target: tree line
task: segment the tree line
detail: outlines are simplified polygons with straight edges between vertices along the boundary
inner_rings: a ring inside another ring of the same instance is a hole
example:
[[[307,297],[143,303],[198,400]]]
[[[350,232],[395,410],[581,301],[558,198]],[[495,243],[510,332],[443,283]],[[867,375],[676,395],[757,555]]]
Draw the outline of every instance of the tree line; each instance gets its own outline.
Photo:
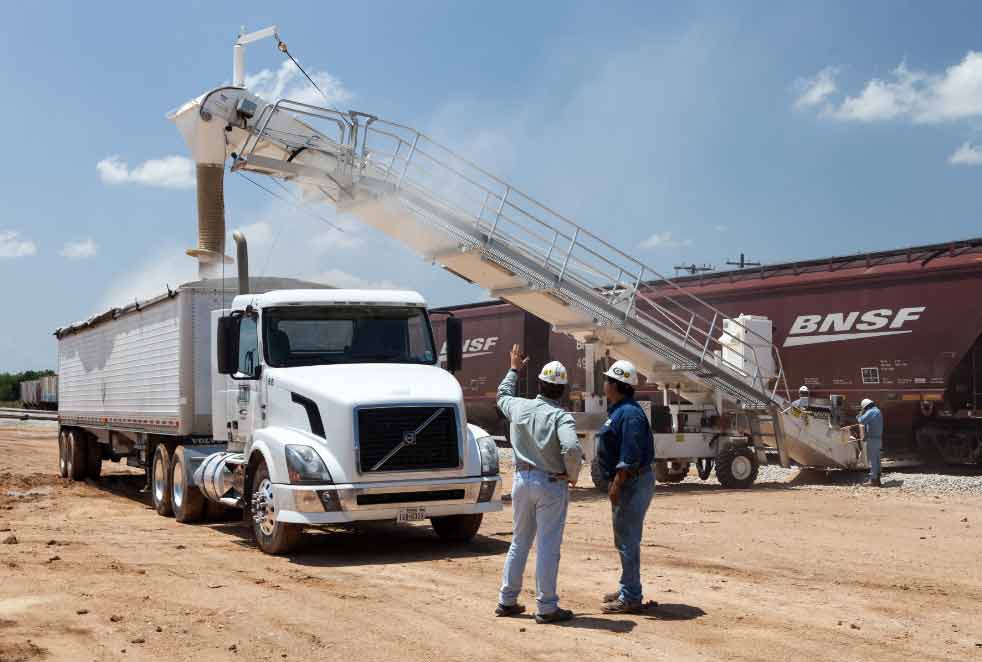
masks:
[[[20,396],[19,384],[23,381],[27,381],[37,379],[43,376],[54,375],[54,371],[50,370],[45,370],[39,371],[29,370],[24,372],[14,373],[0,373],[0,401],[14,401],[19,400]]]

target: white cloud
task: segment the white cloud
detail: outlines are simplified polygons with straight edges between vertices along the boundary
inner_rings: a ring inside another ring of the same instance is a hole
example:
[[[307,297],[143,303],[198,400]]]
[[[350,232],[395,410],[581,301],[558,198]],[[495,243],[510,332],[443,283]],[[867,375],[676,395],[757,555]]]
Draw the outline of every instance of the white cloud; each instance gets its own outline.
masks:
[[[37,244],[33,241],[20,238],[19,232],[13,231],[0,231],[0,258],[13,258],[37,255]]]
[[[671,232],[665,231],[666,232],[656,233],[651,236],[640,244],[642,248],[673,248],[689,246],[694,242],[690,239],[679,240],[681,239],[674,239]]]
[[[100,178],[104,183],[111,184],[132,183],[171,189],[189,189],[195,187],[194,162],[189,158],[174,155],[148,160],[131,169],[128,164],[118,155],[112,155],[96,163],[96,167]]]
[[[82,259],[95,256],[97,252],[97,246],[92,239],[87,239],[80,241],[66,242],[60,252],[60,255],[72,259]]]
[[[337,222],[338,229],[330,229],[326,232],[313,237],[311,241],[312,248],[317,252],[322,253],[338,250],[360,248],[364,243],[361,227],[350,219]]]
[[[729,229],[728,225],[718,224],[714,226],[714,230],[718,232],[727,232]]]
[[[836,77],[838,73],[838,69],[834,67],[826,67],[817,73],[814,77],[800,80],[796,83],[796,87],[799,91],[799,95],[795,100],[793,105],[795,109],[801,110],[817,106],[826,101],[828,97],[837,91]]]
[[[333,268],[326,271],[318,272],[311,275],[306,279],[339,288],[362,289],[402,289],[390,280],[370,281],[354,275],[340,269]]]
[[[970,144],[969,142],[965,142],[952,154],[948,161],[951,165],[966,165],[975,166],[982,165],[982,147]]]
[[[961,61],[938,73],[909,68],[903,61],[884,78],[872,78],[865,84],[860,92],[835,103],[831,98],[837,91],[834,68],[825,68],[804,85],[802,94],[795,102],[795,109],[814,107],[826,102],[822,110],[823,115],[843,121],[871,122],[903,119],[919,124],[935,124],[982,116],[982,53],[969,51]]]
[[[264,69],[245,78],[245,86],[251,91],[262,98],[272,101],[284,98],[317,106],[332,106],[340,104],[350,99],[352,95],[340,81],[325,71],[312,71],[311,77],[326,96],[326,100],[306,79],[292,61],[286,59],[275,72],[269,69]]]

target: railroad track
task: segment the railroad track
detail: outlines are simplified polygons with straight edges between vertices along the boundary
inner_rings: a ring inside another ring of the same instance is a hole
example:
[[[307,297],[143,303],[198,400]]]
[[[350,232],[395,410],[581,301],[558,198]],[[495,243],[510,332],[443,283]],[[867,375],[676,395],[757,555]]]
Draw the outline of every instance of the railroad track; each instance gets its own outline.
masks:
[[[37,410],[14,408],[0,408],[0,419],[35,420],[56,421],[58,417],[57,411],[45,410]]]

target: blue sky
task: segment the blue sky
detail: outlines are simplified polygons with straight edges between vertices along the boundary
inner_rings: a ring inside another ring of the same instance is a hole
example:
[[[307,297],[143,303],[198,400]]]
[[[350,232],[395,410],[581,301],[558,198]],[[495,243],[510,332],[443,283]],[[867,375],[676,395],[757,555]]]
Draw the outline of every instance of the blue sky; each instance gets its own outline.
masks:
[[[361,6],[332,3],[27,3],[6,7],[0,66],[9,94],[0,109],[6,158],[0,161],[5,205],[0,212],[0,279],[6,286],[0,346],[0,371],[55,367],[53,328],[193,277],[195,263],[182,252],[195,244],[195,205],[184,144],[165,112],[231,77],[231,44],[240,25],[254,30],[275,22],[292,52],[329,87],[338,104],[417,126],[667,274],[677,262],[721,264],[741,253],[768,263],[978,236],[982,155],[982,61],[978,3],[825,2],[821,3],[374,2]],[[236,176],[226,183],[227,225],[249,230],[254,273],[326,279],[340,285],[395,285],[418,289],[436,306],[478,300],[485,294],[325,207],[318,213],[347,230],[343,234],[267,196]],[[250,47],[247,68],[259,85],[306,93],[270,41]]]

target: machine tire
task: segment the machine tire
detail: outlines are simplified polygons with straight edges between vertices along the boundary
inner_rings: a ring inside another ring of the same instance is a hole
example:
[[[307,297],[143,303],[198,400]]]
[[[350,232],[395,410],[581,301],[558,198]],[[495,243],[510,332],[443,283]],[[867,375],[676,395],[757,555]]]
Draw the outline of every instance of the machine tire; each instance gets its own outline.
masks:
[[[732,489],[745,489],[751,487],[757,478],[759,466],[753,448],[734,448],[730,447],[721,452],[716,459],[716,474],[719,481],[724,487]]]
[[[598,458],[594,457],[590,465],[591,478],[596,489],[606,493],[609,488],[609,482],[605,476],[600,466]]]
[[[102,445],[94,438],[89,436],[87,440],[86,465],[86,470],[87,478],[94,480],[99,480],[101,476],[102,458]]]
[[[190,483],[189,464],[186,455],[186,449],[182,446],[178,446],[172,456],[170,472],[171,494],[171,503],[175,519],[182,523],[194,523],[202,520],[205,509],[205,498],[200,489]]]
[[[689,463],[685,463],[685,470],[681,472],[673,472],[670,470],[669,463],[665,461],[659,461],[654,463],[654,472],[656,481],[664,483],[680,483],[687,477],[689,468]]]
[[[303,530],[302,525],[281,522],[274,519],[276,509],[272,503],[271,483],[268,469],[264,460],[260,460],[255,469],[247,502],[254,537],[259,548],[265,553],[273,555],[281,555],[289,553],[297,547],[301,539]],[[263,507],[263,512],[257,514],[256,507]]]
[[[67,459],[67,474],[70,479],[76,481],[84,480],[86,474],[87,440],[84,434],[78,430],[72,430],[68,432]]]
[[[162,516],[173,516],[173,511],[171,497],[172,492],[171,451],[165,444],[161,443],[156,445],[151,465],[150,480],[152,503],[158,514]]]
[[[440,539],[447,542],[468,542],[477,534],[483,519],[483,513],[465,514],[430,518],[433,530]]]
[[[58,462],[59,474],[61,478],[67,478],[68,476],[67,448],[68,444],[68,431],[63,428],[59,430],[58,445]]]

